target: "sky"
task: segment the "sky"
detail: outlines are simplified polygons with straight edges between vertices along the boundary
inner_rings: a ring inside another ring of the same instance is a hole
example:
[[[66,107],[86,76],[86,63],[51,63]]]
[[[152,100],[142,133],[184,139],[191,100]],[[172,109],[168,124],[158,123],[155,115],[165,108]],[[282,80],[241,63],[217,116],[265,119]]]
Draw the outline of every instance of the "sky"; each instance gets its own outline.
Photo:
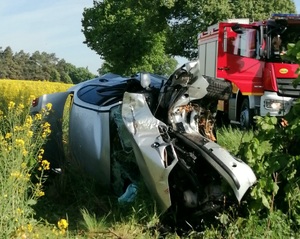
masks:
[[[8,46],[12,47],[13,52],[18,52],[22,50],[27,53],[31,54],[37,51],[49,53],[54,53],[60,59],[64,59],[68,62],[78,67],[87,67],[92,73],[97,74],[97,69],[100,68],[102,61],[97,53],[86,46],[83,42],[85,39],[82,29],[81,21],[84,8],[93,6],[93,0],[4,0],[0,0],[0,46],[3,50]]]
[[[94,51],[89,48],[83,42],[85,39],[82,29],[81,21],[84,8],[89,8],[93,6],[93,0],[4,0],[0,0],[0,47],[4,49],[9,46],[15,52],[23,51],[31,54],[37,51],[49,53],[54,53],[59,59],[63,59],[77,67],[87,67],[92,73],[97,74],[97,69],[101,67],[102,61],[99,55]],[[300,0],[294,0],[298,13],[300,13]],[[179,65],[183,64],[186,59],[178,58]]]

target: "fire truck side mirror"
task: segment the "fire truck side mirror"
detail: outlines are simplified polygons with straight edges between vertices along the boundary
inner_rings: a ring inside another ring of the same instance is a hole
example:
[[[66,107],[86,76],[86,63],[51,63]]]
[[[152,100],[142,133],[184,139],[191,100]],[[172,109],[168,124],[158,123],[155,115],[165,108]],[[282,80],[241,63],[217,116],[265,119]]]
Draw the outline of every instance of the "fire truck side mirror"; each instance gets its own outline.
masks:
[[[260,57],[264,57],[265,55],[265,51],[261,46],[259,49],[259,55]]]
[[[234,31],[234,32],[238,34],[242,34],[244,31],[243,30],[239,24],[235,24],[235,25],[230,28]]]

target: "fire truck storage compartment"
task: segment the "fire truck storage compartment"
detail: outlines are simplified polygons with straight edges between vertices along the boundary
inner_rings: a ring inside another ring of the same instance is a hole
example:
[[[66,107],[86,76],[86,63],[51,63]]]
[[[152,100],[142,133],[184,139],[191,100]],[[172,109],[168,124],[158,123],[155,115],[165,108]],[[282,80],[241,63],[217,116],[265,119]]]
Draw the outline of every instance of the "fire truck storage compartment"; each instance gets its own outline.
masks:
[[[218,45],[219,23],[213,25],[208,27],[207,32],[204,32],[198,35],[198,55],[200,63],[200,68],[203,75],[212,77],[216,78],[216,71],[217,66],[216,66],[218,54]],[[223,22],[233,23],[248,24],[249,24],[249,19],[243,18],[239,19],[229,19]]]

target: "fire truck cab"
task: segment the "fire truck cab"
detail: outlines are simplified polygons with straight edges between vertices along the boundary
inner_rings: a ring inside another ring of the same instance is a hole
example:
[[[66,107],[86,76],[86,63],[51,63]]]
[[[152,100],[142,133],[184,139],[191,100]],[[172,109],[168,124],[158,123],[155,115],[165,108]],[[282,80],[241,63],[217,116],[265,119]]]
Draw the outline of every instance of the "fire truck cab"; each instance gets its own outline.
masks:
[[[248,128],[253,124],[253,115],[259,115],[264,116],[268,114],[272,116],[283,116],[287,114],[291,108],[295,99],[300,97],[300,84],[295,89],[291,83],[299,76],[295,73],[299,65],[286,60],[281,56],[285,54],[288,44],[294,44],[300,40],[300,14],[273,14],[271,19],[250,23],[249,19],[230,19],[208,27],[207,31],[198,34],[198,54],[201,70],[204,75],[231,82],[232,84],[232,93],[229,101],[219,101],[218,108],[218,114],[232,121],[240,123],[242,127]]]

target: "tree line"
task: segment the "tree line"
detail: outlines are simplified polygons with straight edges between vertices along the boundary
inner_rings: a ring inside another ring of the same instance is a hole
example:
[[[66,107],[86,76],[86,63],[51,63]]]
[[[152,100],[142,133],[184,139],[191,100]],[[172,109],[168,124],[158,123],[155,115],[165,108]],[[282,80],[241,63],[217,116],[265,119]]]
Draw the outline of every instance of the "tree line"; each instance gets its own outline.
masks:
[[[0,79],[11,79],[34,80],[44,80],[54,82],[59,82],[75,84],[96,77],[87,68],[81,67],[77,67],[67,62],[63,59],[60,59],[56,57],[55,53],[49,53],[36,51],[31,54],[27,53],[22,50],[14,53],[12,49],[9,46],[4,49],[0,46]]]

